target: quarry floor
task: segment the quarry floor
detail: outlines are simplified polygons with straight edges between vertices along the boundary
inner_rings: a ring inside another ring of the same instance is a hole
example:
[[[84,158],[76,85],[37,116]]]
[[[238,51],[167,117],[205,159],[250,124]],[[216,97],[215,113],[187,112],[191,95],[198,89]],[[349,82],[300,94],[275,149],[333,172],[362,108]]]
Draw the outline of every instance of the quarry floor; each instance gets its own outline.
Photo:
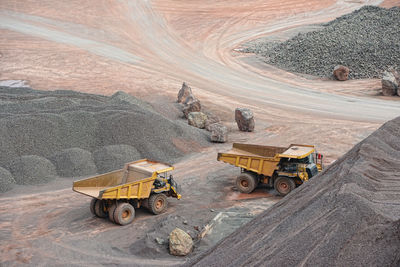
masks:
[[[276,1],[182,1],[86,1],[84,5],[78,1],[32,1],[25,3],[5,0],[0,3],[0,33],[8,38],[0,39],[1,67],[0,80],[24,79],[35,89],[50,90],[60,88],[107,95],[122,90],[150,102],[160,113],[168,112],[168,105],[172,105],[183,81],[187,82],[204,105],[218,115],[231,130],[229,143],[212,145],[195,153],[190,153],[177,164],[174,176],[183,188],[183,198],[179,201],[172,198],[167,214],[153,216],[144,211],[139,211],[133,224],[122,227],[92,216],[89,210],[89,198],[71,191],[72,179],[60,179],[47,185],[19,187],[0,196],[1,262],[7,264],[51,264],[89,265],[106,264],[129,265],[172,265],[185,262],[185,258],[169,256],[166,246],[157,244],[153,236],[166,239],[169,228],[187,221],[184,227],[192,228],[194,233],[221,213],[215,230],[198,243],[192,256],[210,247],[222,237],[281,199],[272,189],[260,188],[250,196],[240,194],[234,190],[234,179],[240,170],[216,161],[217,152],[228,150],[233,142],[286,146],[292,143],[315,144],[328,165],[375,130],[384,122],[397,116],[400,110],[398,101],[378,96],[379,80],[356,80],[340,82],[302,77],[264,65],[256,57],[235,52],[243,43],[260,37],[275,35],[285,38],[286,32],[306,25],[324,22],[368,4],[394,5],[396,1]],[[239,106],[252,108],[256,119],[256,131],[252,133],[240,133],[234,125],[234,109]]]

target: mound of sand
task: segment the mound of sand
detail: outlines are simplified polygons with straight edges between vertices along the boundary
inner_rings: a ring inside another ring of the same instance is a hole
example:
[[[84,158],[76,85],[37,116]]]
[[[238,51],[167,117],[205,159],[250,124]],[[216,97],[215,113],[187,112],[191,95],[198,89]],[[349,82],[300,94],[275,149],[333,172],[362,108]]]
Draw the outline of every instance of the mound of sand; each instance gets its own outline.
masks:
[[[8,168],[12,174],[17,184],[30,184],[28,185],[41,184],[47,182],[53,179],[57,176],[56,170],[54,166],[50,161],[45,158],[35,155],[29,155],[16,158],[9,164]]]
[[[111,145],[100,148],[93,153],[95,162],[99,173],[103,173],[108,172],[119,169],[123,167],[125,163],[136,160],[141,159],[141,155],[134,147],[127,145]]]
[[[59,174],[63,176],[80,176],[94,173],[94,167],[88,153],[94,153],[95,162],[98,172],[108,171],[120,168],[124,162],[142,157],[172,163],[185,154],[173,144],[178,139],[201,146],[208,146],[207,133],[189,126],[181,121],[169,119],[154,110],[150,105],[123,92],[118,92],[110,97],[63,90],[53,91],[40,91],[25,87],[21,88],[0,87],[0,166],[6,168],[12,165],[23,156],[34,155],[53,160]],[[20,184],[44,183],[47,179],[38,177],[31,179],[26,174],[13,169],[14,179]],[[7,179],[1,176],[0,180]]]
[[[12,189],[16,182],[15,181],[13,177],[9,171],[5,169],[0,167],[0,178],[1,176],[0,183],[0,193],[2,193]]]
[[[295,265],[314,266],[400,266],[400,117],[388,122],[352,149],[322,173],[294,191],[275,205],[239,229],[191,264],[197,263],[197,266],[291,266]]]
[[[69,148],[71,149],[66,149],[52,156],[50,159],[56,167],[58,175],[64,177],[72,177],[89,175],[96,174],[97,170],[92,154],[92,153],[86,150],[78,148]]]

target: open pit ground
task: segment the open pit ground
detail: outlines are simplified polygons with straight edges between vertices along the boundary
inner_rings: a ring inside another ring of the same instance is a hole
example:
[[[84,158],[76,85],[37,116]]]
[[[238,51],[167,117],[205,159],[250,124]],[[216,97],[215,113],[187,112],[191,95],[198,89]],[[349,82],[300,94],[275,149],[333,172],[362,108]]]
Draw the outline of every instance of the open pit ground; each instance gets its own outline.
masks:
[[[331,164],[387,121],[400,115],[399,99],[379,96],[380,79],[364,79],[341,82],[291,73],[266,64],[257,55],[240,53],[243,45],[260,38],[284,41],[318,24],[325,23],[367,5],[374,5],[388,8],[400,5],[399,1],[294,0],[206,1],[155,0],[151,1],[109,1],[105,0],[73,1],[20,1],[2,0],[0,4],[0,84],[20,88],[27,84],[38,91],[30,92],[22,99],[12,95],[16,90],[4,93],[1,98],[2,148],[12,156],[2,158],[0,173],[6,192],[0,195],[0,265],[57,265],[80,266],[86,265],[163,266],[212,261],[210,249],[232,232],[231,236],[216,247],[216,252],[241,232],[233,232],[269,208],[277,215],[283,205],[295,206],[295,194],[299,191],[304,199],[312,198],[305,191],[313,192],[325,184],[316,181],[282,200],[272,189],[259,188],[251,195],[239,194],[234,187],[234,179],[240,170],[216,161],[217,152],[228,150],[234,142],[286,146],[292,143],[314,144],[323,155],[326,165]],[[89,210],[90,198],[72,192],[71,185],[76,176],[74,170],[90,173],[106,168],[114,168],[112,159],[123,159],[147,155],[175,163],[174,178],[183,186],[182,200],[172,199],[166,213],[156,217],[139,209],[135,222],[124,227],[93,217]],[[188,83],[205,108],[218,115],[230,130],[228,144],[208,144],[206,132],[187,128],[175,103],[177,93],[183,81]],[[170,231],[179,226],[194,237],[202,227],[210,222],[214,229],[200,241],[196,242],[194,252],[187,257],[176,257],[169,255],[166,243],[158,244],[156,238],[166,241]],[[238,107],[248,107],[255,113],[256,131],[251,133],[239,132],[234,122],[234,110]],[[44,165],[48,179],[40,184],[18,182],[29,170],[17,168],[24,162],[29,162],[33,169],[36,163]],[[19,140],[29,140],[30,135],[19,134],[17,140],[13,139],[14,125],[26,130],[23,121],[31,123],[40,143],[35,145],[36,138],[23,147]],[[152,135],[131,130],[132,135],[113,135],[113,129],[121,133],[125,121],[134,129],[136,116],[142,118],[142,124]],[[82,142],[71,145],[82,132],[64,128],[67,121],[76,127],[83,124],[79,112],[91,118]],[[237,262],[227,257],[229,261],[220,263],[252,264],[238,258]],[[106,129],[100,134],[92,126],[102,123]],[[364,154],[376,151],[364,141]],[[59,101],[60,94],[73,94],[68,101]],[[48,130],[58,130],[59,141]],[[77,168],[72,170],[64,165],[69,161]],[[78,158],[87,160],[87,165],[79,165]],[[60,147],[47,147],[46,140]],[[111,154],[108,159],[96,155]],[[157,125],[163,125],[157,136]],[[399,245],[395,241],[387,239],[390,244]],[[396,153],[383,153],[391,158]],[[210,254],[209,258],[204,258],[203,252]],[[397,151],[400,146],[390,143]],[[394,136],[400,136],[397,127]],[[398,214],[389,218],[395,221]]]

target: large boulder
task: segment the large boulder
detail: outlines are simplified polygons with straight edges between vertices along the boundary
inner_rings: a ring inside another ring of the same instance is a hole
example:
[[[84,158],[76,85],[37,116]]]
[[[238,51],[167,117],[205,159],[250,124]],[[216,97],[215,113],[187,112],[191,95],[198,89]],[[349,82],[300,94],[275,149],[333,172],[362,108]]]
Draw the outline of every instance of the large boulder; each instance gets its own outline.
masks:
[[[201,105],[200,100],[199,100],[192,95],[189,95],[187,99],[184,104],[183,110],[182,110],[185,117],[186,118],[188,118],[188,114],[192,112],[200,112],[201,110]]]
[[[48,159],[35,155],[26,155],[13,159],[8,166],[8,168],[13,176],[17,184],[30,185],[42,184],[54,179],[57,175],[56,170],[54,166]]]
[[[238,127],[240,131],[246,131],[250,132],[254,131],[255,125],[254,117],[252,112],[250,109],[246,108],[236,108],[235,113],[235,119],[237,123]]]
[[[120,169],[124,166],[125,163],[141,159],[141,154],[135,149],[137,148],[127,145],[108,145],[110,146],[105,146],[93,152],[93,155],[96,166],[99,173],[104,173]]]
[[[176,228],[170,233],[169,238],[169,246],[170,254],[177,256],[185,256],[192,252],[193,248],[193,241],[189,234],[179,228]]]
[[[395,76],[392,72],[385,71],[383,74],[382,81],[381,79],[382,85],[382,94],[386,96],[392,96],[398,94],[398,88],[399,86]]]
[[[69,148],[71,149],[66,149],[53,155],[50,159],[56,167],[58,175],[65,177],[83,176],[87,175],[96,174],[97,170],[92,154],[88,151],[80,148]]]
[[[180,103],[184,103],[186,100],[188,96],[192,95],[192,91],[190,87],[184,82],[183,81],[182,87],[179,91],[178,93],[177,102]]]
[[[188,115],[188,124],[195,127],[202,129],[205,128],[205,123],[207,119],[207,115],[201,112],[190,112]]]
[[[210,138],[212,142],[215,142],[224,143],[228,141],[228,132],[227,127],[219,123],[213,123],[215,124],[211,124],[209,127],[211,133]]]
[[[349,72],[350,72],[349,68],[341,65],[338,65],[334,67],[333,74],[336,79],[340,81],[344,81],[348,80]]]
[[[9,171],[5,169],[0,167],[0,193],[2,193],[12,189],[15,184],[15,181],[12,175]]]
[[[220,121],[221,121],[219,117],[211,113],[206,113],[207,117],[207,120],[205,122],[205,128],[207,131],[211,131],[210,127],[211,125],[216,123],[220,123]]]

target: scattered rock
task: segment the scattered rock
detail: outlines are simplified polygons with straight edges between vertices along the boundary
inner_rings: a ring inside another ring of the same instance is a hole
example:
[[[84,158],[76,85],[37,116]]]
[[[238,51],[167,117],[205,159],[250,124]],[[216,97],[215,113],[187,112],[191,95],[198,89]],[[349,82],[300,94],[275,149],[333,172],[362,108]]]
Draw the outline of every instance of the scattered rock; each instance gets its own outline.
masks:
[[[159,245],[163,245],[165,242],[165,240],[161,238],[157,237],[156,236],[155,240]]]
[[[228,141],[228,131],[227,127],[219,123],[213,123],[215,124],[211,124],[209,127],[211,133],[210,137],[212,142],[215,142],[224,143]]]
[[[336,65],[333,71],[333,74],[336,79],[340,81],[344,81],[348,80],[349,72],[350,72],[349,68],[346,67],[341,65]]]
[[[382,80],[382,91],[383,95],[388,96],[393,96],[397,94],[398,94],[398,88],[399,86],[397,82],[396,78],[392,72],[385,71],[383,74]]]
[[[220,121],[221,121],[219,117],[215,115],[210,113],[206,113],[208,118],[207,119],[205,123],[205,128],[207,131],[211,131],[210,126],[215,123],[220,123]]]
[[[54,166],[50,161],[45,158],[35,155],[29,155],[25,156],[19,157],[11,161],[11,163],[7,166],[13,176],[17,184],[32,185],[38,184],[42,184],[49,181],[54,179],[57,175],[56,170]]]
[[[9,171],[5,169],[0,167],[0,193],[2,193],[12,189],[16,183],[12,175]]]
[[[169,246],[170,254],[178,256],[185,256],[192,252],[193,248],[193,241],[191,237],[187,233],[182,230],[178,228],[176,228],[170,233],[169,238]]]
[[[184,82],[183,81],[182,87],[179,91],[178,93],[177,102],[180,103],[185,103],[187,98],[191,95],[192,95],[192,91],[190,87]]]
[[[238,127],[240,131],[247,131],[249,132],[254,131],[255,123],[252,111],[250,109],[246,108],[236,108],[235,113],[235,119],[237,123]]]
[[[188,124],[195,127],[202,129],[205,127],[205,123],[207,119],[207,115],[201,112],[190,112],[188,115]]]
[[[184,219],[183,224],[187,225],[189,223],[187,222],[189,221],[185,220]]]
[[[197,100],[199,99],[192,97],[194,96],[190,96],[186,99],[188,100],[184,103],[185,105],[182,110],[185,117],[186,118],[188,118],[188,114],[192,112],[200,112],[201,110],[201,105],[200,100]]]
[[[66,149],[56,154],[52,157],[50,159],[56,167],[58,175],[65,177],[69,177],[90,175],[95,174],[97,170],[92,154],[88,151],[80,148],[69,148],[71,149]]]

